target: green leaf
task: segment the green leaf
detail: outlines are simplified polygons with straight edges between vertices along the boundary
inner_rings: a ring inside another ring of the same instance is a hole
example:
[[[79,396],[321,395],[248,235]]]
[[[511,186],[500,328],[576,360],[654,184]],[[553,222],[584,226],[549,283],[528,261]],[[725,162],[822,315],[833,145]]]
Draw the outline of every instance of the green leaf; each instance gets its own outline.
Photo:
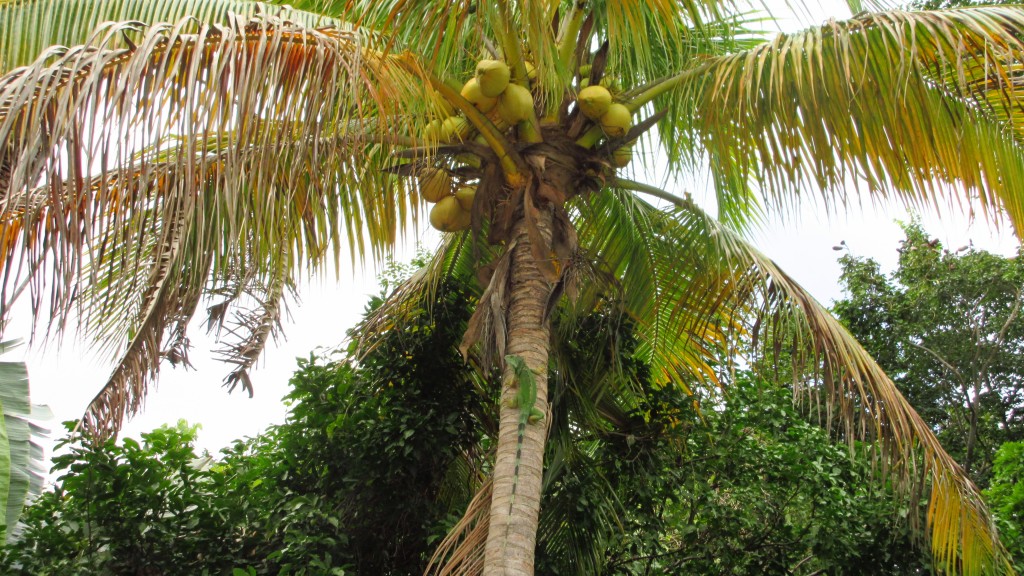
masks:
[[[12,467],[10,446],[6,426],[3,418],[0,422],[0,510],[7,510],[9,502],[9,493],[11,486],[11,475]],[[0,520],[0,542],[5,541],[8,528],[14,524],[9,519],[6,513]],[[1,400],[0,402],[0,411],[3,408]]]

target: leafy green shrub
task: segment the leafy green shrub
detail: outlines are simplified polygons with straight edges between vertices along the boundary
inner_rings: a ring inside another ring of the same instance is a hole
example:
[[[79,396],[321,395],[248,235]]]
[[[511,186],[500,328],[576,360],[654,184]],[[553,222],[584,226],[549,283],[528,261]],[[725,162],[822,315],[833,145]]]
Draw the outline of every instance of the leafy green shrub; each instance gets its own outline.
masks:
[[[127,439],[96,444],[66,443],[69,452],[54,459],[54,471],[60,473],[56,487],[27,509],[23,538],[0,551],[0,574],[61,574],[251,574],[258,575],[421,574],[434,539],[445,532],[466,499],[438,497],[465,467],[465,456],[479,441],[479,399],[456,347],[468,316],[467,295],[453,288],[444,288],[430,315],[424,309],[409,317],[405,325],[383,336],[372,353],[356,363],[350,358],[323,364],[313,357],[301,361],[291,381],[289,420],[257,438],[238,441],[216,460],[194,453],[195,428],[182,423],[144,434],[141,441]]]
[[[1017,564],[1018,572],[1024,571],[1024,442],[1007,442],[1002,445],[996,453],[993,470],[993,476],[990,487],[985,492],[985,496],[995,516],[1002,541],[1012,554]]]

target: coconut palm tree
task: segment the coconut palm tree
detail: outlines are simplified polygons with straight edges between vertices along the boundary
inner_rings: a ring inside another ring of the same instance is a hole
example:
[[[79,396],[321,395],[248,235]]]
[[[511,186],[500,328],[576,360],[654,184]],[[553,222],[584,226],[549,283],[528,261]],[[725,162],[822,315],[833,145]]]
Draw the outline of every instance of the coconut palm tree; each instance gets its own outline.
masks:
[[[520,380],[504,358],[523,359],[537,385],[535,407],[546,414],[551,315],[577,314],[613,298],[636,323],[641,354],[662,385],[716,387],[716,375],[745,341],[761,352],[790,351],[799,396],[823,408],[823,421],[846,439],[868,438],[879,445],[879,469],[911,501],[930,500],[926,527],[938,566],[965,573],[1010,570],[980,496],[876,364],[825,310],[742,236],[760,218],[818,201],[830,212],[867,199],[918,205],[969,205],[1018,229],[1024,223],[1019,82],[1024,10],[1006,7],[940,12],[867,11],[795,34],[767,36],[752,29],[757,19],[731,2],[683,0],[512,1],[354,0],[282,7],[241,0],[117,2],[89,0],[0,0],[0,314],[5,319],[19,296],[29,299],[35,316],[57,335],[72,325],[116,360],[110,378],[88,408],[82,426],[94,435],[113,432],[125,416],[137,412],[162,360],[187,363],[187,327],[201,301],[208,306],[209,324],[225,333],[224,359],[235,366],[225,382],[252,391],[248,375],[296,282],[348,248],[353,258],[382,256],[421,216],[421,199],[435,201],[430,223],[448,232],[438,258],[386,308],[394,320],[376,325],[385,331],[401,318],[402,296],[428,288],[455,267],[477,269],[483,291],[462,348],[482,367],[504,367],[503,403],[492,481],[461,527],[486,536],[486,546],[461,547],[446,565],[484,574],[532,574],[546,431],[545,420],[522,426],[513,400]],[[671,176],[702,172],[714,185],[708,207],[644,181],[626,166],[637,149],[650,152],[652,143]]]

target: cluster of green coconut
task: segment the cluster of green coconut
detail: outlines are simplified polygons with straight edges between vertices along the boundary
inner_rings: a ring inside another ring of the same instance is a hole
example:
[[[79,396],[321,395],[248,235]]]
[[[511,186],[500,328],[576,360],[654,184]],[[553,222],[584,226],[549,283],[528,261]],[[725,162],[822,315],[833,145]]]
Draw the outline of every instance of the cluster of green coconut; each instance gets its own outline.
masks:
[[[492,121],[499,130],[503,131],[531,117],[533,113],[534,101],[529,89],[519,85],[510,83],[511,72],[506,63],[496,60],[482,60],[477,64],[475,76],[467,81],[461,91],[461,95]],[[444,144],[466,140],[472,135],[473,126],[464,116],[455,115],[441,120],[434,120],[425,127],[423,134],[424,138]],[[527,65],[528,75],[535,78],[536,73],[532,66]]]
[[[631,112],[625,105],[613,102],[612,94],[607,87],[600,85],[587,85],[580,90],[577,96],[577,105],[580,111],[585,117],[598,123],[606,135],[612,139],[624,137],[632,125]],[[632,157],[632,146],[628,145],[613,151],[612,162],[616,167],[624,167],[629,163]]]
[[[534,113],[534,102],[532,94],[528,88],[510,82],[511,72],[506,63],[496,60],[483,60],[477,63],[475,76],[467,81],[460,94],[490,120],[499,130],[504,131],[532,117]],[[476,190],[476,186],[463,186],[456,190],[454,182],[445,170],[429,168],[420,172],[418,180],[421,197],[429,202],[435,203],[430,212],[430,224],[440,231],[451,232],[467,229],[470,224],[470,214]],[[428,124],[424,131],[424,138],[443,144],[465,140],[472,136],[474,126],[462,115],[455,115],[441,120],[435,120]],[[531,65],[527,65],[528,76],[535,77],[535,71]]]
[[[482,60],[476,66],[475,75],[464,84],[460,94],[502,132],[531,118],[534,113],[534,98],[529,88],[510,82],[511,72],[507,64],[498,60]],[[434,205],[430,212],[429,220],[433,227],[444,232],[454,232],[469,229],[476,187],[471,185],[458,187],[447,170],[430,167],[420,171],[417,179],[421,197]],[[614,139],[624,137],[632,125],[631,112],[625,105],[614,102],[611,91],[604,85],[590,86],[583,82],[577,96],[577,105],[582,115],[600,125],[607,138]],[[434,120],[426,126],[423,137],[442,144],[463,141],[473,136],[474,126],[462,115],[453,115],[442,120]],[[613,151],[611,162],[617,167],[625,167],[632,159],[632,147],[628,145]],[[534,68],[528,61],[526,65],[528,79],[532,80],[537,75]]]
[[[446,170],[431,167],[421,170],[417,180],[421,198],[433,204],[429,216],[429,221],[434,228],[443,232],[455,232],[468,229],[471,223],[471,211],[476,193],[476,186],[462,186],[453,192],[454,182]]]

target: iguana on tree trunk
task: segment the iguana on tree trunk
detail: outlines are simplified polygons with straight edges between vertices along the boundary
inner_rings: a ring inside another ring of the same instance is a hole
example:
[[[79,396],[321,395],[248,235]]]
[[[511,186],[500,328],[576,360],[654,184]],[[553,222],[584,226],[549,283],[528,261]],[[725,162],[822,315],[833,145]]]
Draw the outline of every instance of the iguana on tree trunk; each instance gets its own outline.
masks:
[[[510,407],[519,409],[518,435],[514,469],[513,483],[509,507],[509,516],[511,516],[514,503],[519,475],[519,469],[526,425],[537,422],[544,417],[544,412],[535,406],[537,395],[537,387],[534,373],[521,357],[513,355],[505,355],[505,362],[512,367],[515,376],[513,384],[518,388],[516,394],[509,403]]]

